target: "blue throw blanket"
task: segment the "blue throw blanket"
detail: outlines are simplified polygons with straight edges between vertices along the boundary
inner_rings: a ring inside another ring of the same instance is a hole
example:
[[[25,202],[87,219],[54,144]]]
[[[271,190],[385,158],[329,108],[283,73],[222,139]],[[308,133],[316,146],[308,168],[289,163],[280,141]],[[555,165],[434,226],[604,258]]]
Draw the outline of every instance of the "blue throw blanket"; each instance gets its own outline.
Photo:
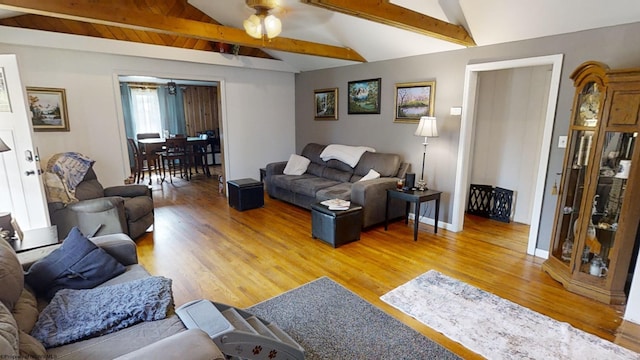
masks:
[[[31,334],[48,348],[58,346],[89,337],[99,336],[117,331],[142,321],[160,320],[166,317],[167,311],[172,302],[171,283],[170,279],[158,276],[154,276],[115,285],[82,290],[65,289],[59,290],[48,305],[40,314]]]

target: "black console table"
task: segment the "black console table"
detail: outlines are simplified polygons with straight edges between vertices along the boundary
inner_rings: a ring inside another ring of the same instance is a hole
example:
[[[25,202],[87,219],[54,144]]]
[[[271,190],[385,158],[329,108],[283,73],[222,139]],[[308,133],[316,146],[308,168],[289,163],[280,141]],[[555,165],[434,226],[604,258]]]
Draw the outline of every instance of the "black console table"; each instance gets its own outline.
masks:
[[[405,224],[408,224],[408,219],[410,204],[415,203],[414,236],[414,241],[417,241],[420,209],[420,203],[435,200],[435,206],[434,233],[437,233],[438,225],[441,191],[433,190],[426,190],[422,191],[418,190],[405,190],[387,189],[387,196],[385,216],[385,231],[387,230],[389,217],[389,206],[391,199],[398,199],[406,202],[405,215]]]

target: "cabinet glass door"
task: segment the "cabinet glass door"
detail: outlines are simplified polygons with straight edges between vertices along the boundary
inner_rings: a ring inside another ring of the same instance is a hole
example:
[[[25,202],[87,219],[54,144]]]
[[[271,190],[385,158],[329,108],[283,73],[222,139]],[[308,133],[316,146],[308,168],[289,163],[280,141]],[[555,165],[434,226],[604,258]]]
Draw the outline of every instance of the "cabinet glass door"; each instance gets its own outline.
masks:
[[[565,169],[562,199],[563,208],[561,210],[559,231],[556,235],[555,247],[552,252],[553,256],[560,259],[568,265],[571,259],[575,244],[578,237],[576,225],[581,212],[580,208],[584,190],[585,177],[588,171],[589,154],[594,143],[594,131],[577,130],[572,133],[572,145],[570,156],[571,160],[569,168]]]
[[[615,237],[623,201],[631,163],[630,159],[632,155],[637,133],[611,132],[606,132],[602,153],[596,157],[599,168],[596,191],[592,203],[591,209],[584,209],[590,211],[590,221],[586,230],[586,239],[580,252],[582,255],[580,271],[596,277],[606,278],[608,269],[610,250],[616,245]]]

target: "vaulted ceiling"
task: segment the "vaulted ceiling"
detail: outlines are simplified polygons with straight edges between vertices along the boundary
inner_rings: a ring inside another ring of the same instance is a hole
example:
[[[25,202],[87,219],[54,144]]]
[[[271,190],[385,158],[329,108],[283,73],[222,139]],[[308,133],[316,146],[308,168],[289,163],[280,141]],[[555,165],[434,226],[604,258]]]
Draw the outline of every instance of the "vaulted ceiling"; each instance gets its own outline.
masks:
[[[535,1],[487,0],[278,0],[278,6],[271,11],[282,20],[282,33],[275,39],[253,39],[242,30],[242,21],[255,12],[241,0],[0,0],[0,25],[198,50],[230,53],[235,51],[240,55],[276,59],[288,63],[292,68],[305,71],[370,61],[376,61],[527,39],[640,21],[640,7],[635,0],[608,0],[605,5],[601,0],[539,0]]]

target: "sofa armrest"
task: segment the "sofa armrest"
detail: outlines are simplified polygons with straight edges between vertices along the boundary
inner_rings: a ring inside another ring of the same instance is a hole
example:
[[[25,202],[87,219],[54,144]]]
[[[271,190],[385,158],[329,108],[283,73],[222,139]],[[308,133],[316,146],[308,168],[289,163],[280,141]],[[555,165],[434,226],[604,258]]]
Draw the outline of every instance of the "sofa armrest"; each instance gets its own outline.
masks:
[[[361,205],[365,208],[363,222],[363,227],[367,227],[381,222],[385,220],[386,198],[386,193],[387,189],[395,189],[398,178],[392,177],[382,177],[380,178],[356,182],[352,185],[351,196],[351,201],[357,204]],[[391,199],[394,201],[391,205],[391,218],[396,217],[404,211],[403,203],[396,199]]]
[[[129,236],[123,233],[118,233],[94,237],[89,239],[116,259],[120,263],[125,266],[136,264],[138,263],[136,244]],[[22,252],[17,254],[19,260],[25,271],[27,271],[31,265],[40,259],[45,257],[61,246],[61,243],[57,244]]]
[[[268,178],[273,175],[281,175],[286,167],[287,161],[284,161],[280,162],[276,162],[267,164],[266,169],[266,178]]]
[[[223,360],[226,358],[205,331],[198,329],[190,329],[171,336],[115,359],[119,360],[150,359],[162,360],[179,359],[210,360]]]
[[[147,196],[151,197],[151,191],[149,187],[145,185],[140,185],[132,184],[130,185],[123,185],[108,187],[104,189],[104,195],[108,197],[111,196],[118,196],[132,198],[130,197],[143,196]]]
[[[89,213],[97,213],[102,212],[118,207],[119,205],[123,207],[124,205],[124,199],[121,197],[102,197],[104,198],[99,198],[79,201],[79,202],[68,204],[66,208],[69,210],[76,212]]]
[[[119,233],[115,234],[111,234],[93,237],[94,238],[89,239],[116,259],[117,261],[126,266],[136,264],[138,263],[137,251],[135,242],[127,235],[123,233]]]

